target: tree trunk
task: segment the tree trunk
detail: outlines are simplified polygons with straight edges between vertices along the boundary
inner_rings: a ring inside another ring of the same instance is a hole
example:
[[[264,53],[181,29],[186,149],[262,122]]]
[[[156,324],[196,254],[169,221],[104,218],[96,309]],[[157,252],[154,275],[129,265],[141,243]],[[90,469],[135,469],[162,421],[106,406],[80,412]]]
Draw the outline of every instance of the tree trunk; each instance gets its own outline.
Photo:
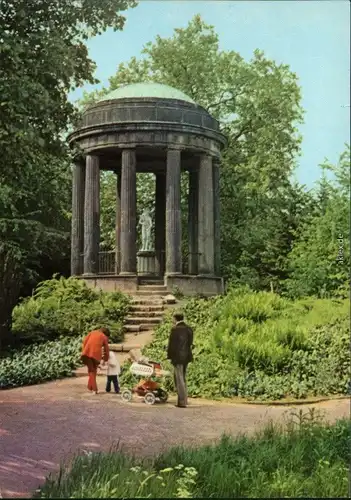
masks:
[[[21,274],[19,257],[14,248],[9,248],[2,244],[0,247],[0,281],[1,285],[0,290],[0,351],[10,343],[11,339],[12,311],[16,304],[19,296],[22,279]]]

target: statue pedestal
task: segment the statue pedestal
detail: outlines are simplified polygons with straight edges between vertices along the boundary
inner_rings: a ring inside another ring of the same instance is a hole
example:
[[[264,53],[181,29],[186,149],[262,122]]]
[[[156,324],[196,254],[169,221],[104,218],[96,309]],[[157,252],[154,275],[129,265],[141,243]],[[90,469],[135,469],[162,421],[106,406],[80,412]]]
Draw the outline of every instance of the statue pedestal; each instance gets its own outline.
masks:
[[[138,275],[151,276],[155,275],[156,274],[155,269],[155,251],[150,251],[142,250],[137,253],[137,269]]]

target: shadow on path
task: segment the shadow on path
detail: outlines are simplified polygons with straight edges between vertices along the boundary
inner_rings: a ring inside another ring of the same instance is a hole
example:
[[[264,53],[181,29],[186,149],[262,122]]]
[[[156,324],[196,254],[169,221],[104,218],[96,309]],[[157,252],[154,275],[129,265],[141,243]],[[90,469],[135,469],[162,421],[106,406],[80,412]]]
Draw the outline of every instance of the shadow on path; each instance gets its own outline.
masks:
[[[174,407],[175,399],[166,405],[147,406],[139,402],[125,404],[114,394],[85,395],[85,379],[76,378],[0,392],[0,492],[3,497],[30,497],[49,473],[57,471],[60,463],[68,460],[77,452],[102,450],[107,451],[114,445],[128,452],[142,456],[161,452],[176,444],[194,445],[214,442],[224,433],[235,435],[254,432],[269,422],[281,420],[287,412],[293,412],[295,408],[254,405],[226,404],[192,400],[189,408],[182,410]],[[349,400],[335,400],[313,406],[323,411],[327,420],[332,421],[349,415]],[[307,408],[299,406],[297,410]]]

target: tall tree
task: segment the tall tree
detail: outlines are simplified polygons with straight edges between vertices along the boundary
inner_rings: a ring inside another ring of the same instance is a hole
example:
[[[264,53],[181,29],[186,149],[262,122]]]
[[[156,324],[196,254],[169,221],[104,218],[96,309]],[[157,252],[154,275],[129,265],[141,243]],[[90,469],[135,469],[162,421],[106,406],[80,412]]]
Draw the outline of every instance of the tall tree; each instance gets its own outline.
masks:
[[[295,297],[307,295],[325,296],[335,294],[339,288],[348,288],[350,263],[350,147],[348,144],[340,157],[338,163],[332,166],[327,160],[321,165],[322,173],[322,179],[317,189],[316,198],[318,202],[318,209],[311,219],[302,226],[300,233],[289,256],[289,265],[291,272],[291,278],[285,283],[286,289],[291,296]],[[326,170],[333,173],[333,178],[328,180],[325,174]]]
[[[0,57],[1,61],[0,84],[0,238],[17,258],[16,274],[37,270],[39,259],[57,254],[57,248],[62,248],[62,242],[67,242],[70,184],[69,156],[64,139],[65,133],[75,120],[76,109],[68,99],[68,91],[87,82],[93,83],[97,82],[93,75],[96,66],[89,57],[85,41],[91,36],[101,33],[109,27],[122,30],[125,18],[119,13],[136,3],[132,0],[81,0],[69,2],[62,0],[51,2],[44,0],[2,0],[0,11]],[[8,273],[11,267],[5,254],[0,258],[1,274]],[[0,327],[8,328],[8,322],[1,321]],[[10,294],[14,301],[16,294]]]

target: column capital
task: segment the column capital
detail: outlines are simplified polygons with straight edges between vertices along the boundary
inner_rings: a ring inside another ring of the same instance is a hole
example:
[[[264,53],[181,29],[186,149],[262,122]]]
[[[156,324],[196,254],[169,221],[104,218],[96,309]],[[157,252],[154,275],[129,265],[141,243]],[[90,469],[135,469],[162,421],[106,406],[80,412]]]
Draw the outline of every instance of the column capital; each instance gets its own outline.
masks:
[[[222,157],[217,154],[209,152],[199,152],[194,155],[200,158],[206,157],[204,158],[209,158],[214,162],[220,162]]]
[[[78,155],[73,157],[71,162],[73,165],[84,166],[85,166],[86,162],[86,157],[83,155]]]
[[[201,154],[200,159],[199,166],[200,164],[200,169],[203,168],[210,168],[213,164],[214,157],[211,155],[204,153],[205,154]]]

